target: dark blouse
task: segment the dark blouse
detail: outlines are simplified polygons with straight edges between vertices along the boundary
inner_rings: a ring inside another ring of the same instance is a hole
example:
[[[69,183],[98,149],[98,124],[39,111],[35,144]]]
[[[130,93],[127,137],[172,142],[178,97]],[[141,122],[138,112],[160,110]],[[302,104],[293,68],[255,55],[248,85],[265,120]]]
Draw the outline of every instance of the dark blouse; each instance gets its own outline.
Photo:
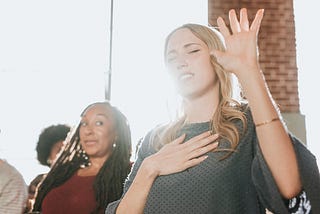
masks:
[[[203,214],[216,213],[226,213],[230,214],[249,213],[265,213],[266,209],[274,213],[290,213],[288,201],[284,200],[281,196],[274,180],[261,152],[256,134],[255,128],[250,111],[246,112],[248,123],[247,130],[241,139],[236,149],[228,158],[221,160],[226,154],[225,152],[210,152],[207,159],[199,164],[193,167],[181,172],[164,176],[159,176],[154,182],[148,196],[144,211],[145,214],[170,213],[174,214],[181,213],[199,213]],[[306,194],[311,204],[313,213],[320,213],[320,182],[319,173],[315,158],[299,140],[291,136],[297,157],[304,190],[303,194]],[[150,144],[150,132],[143,141],[138,153],[138,157],[126,182],[124,192],[128,190],[144,158],[156,152]],[[186,140],[205,131],[209,130],[209,122],[205,123],[189,124],[183,127],[178,135],[186,133]],[[120,201],[117,201],[110,204],[106,210],[106,214],[114,213]],[[229,148],[229,142],[220,139],[219,148]],[[237,121],[237,127],[241,130],[241,123]]]

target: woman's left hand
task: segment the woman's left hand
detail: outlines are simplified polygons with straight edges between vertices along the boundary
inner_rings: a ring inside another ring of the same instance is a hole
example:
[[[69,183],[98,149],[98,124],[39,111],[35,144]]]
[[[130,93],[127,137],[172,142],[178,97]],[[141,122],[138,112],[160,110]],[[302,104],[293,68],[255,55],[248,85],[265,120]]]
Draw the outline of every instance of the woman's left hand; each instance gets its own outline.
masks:
[[[230,32],[223,19],[220,16],[217,20],[218,25],[219,29],[225,40],[226,48],[225,52],[218,51],[216,50],[212,50],[212,54],[216,57],[217,61],[227,70],[235,74],[239,77],[240,74],[246,75],[247,70],[259,70],[258,55],[258,50],[257,39],[261,21],[263,17],[264,10],[262,9],[258,10],[254,19],[250,26],[249,24],[247,11],[244,7],[240,11],[240,21],[238,20],[236,12],[233,9],[229,11],[229,19],[232,33]]]

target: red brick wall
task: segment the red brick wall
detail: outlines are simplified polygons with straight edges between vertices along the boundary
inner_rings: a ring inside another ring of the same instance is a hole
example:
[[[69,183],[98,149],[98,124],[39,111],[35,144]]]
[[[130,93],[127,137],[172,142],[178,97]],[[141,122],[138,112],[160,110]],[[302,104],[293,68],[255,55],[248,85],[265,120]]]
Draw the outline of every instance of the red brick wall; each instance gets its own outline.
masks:
[[[256,11],[261,8],[265,8],[264,17],[261,26],[259,36],[259,47],[261,67],[263,71],[273,97],[280,108],[281,112],[300,112],[299,107],[298,84],[296,58],[295,30],[293,10],[293,0],[262,0],[258,1],[240,0],[208,0],[208,10],[209,24],[215,26],[217,17],[220,16],[227,20],[229,9],[234,9],[238,12],[241,7],[246,7],[248,10],[250,21],[254,16]]]

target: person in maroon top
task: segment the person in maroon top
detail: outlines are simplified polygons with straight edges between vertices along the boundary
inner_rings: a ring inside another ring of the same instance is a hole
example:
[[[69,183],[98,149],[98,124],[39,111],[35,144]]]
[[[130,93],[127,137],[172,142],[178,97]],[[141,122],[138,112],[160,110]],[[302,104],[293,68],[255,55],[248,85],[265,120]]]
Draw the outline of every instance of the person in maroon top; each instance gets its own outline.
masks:
[[[38,211],[44,214],[57,213],[75,213],[80,214],[99,213],[103,213],[109,203],[120,198],[123,190],[123,184],[131,168],[132,163],[130,162],[131,152],[131,132],[126,116],[108,102],[99,102],[92,104],[85,108],[81,116],[81,121],[77,127],[68,135],[64,147],[59,156],[46,177],[40,185],[37,192],[33,212]]]
[[[36,148],[37,154],[37,159],[41,165],[51,167],[58,154],[63,147],[63,143],[67,136],[70,131],[71,126],[64,124],[58,124],[56,125],[51,125],[43,129],[40,134],[38,139]],[[47,173],[41,173],[36,176],[30,183],[28,186],[28,196],[27,207],[25,212],[29,212],[32,208],[35,198],[35,192],[36,194],[38,184],[42,181],[46,174]]]

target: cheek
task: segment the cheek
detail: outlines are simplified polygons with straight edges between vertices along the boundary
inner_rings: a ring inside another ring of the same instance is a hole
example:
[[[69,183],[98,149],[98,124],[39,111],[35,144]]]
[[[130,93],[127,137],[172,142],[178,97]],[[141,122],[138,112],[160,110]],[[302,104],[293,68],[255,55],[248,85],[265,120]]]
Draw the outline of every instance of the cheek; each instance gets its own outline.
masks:
[[[203,60],[199,60],[197,64],[200,69],[204,71],[207,75],[215,75],[215,73],[210,61],[210,59],[201,59]]]
[[[172,80],[175,84],[178,80],[178,77],[180,72],[178,71],[176,71],[178,70],[173,68],[175,67],[169,67],[168,65],[167,69],[168,75],[171,81]]]
[[[113,140],[115,137],[115,132],[113,128],[111,127],[105,127],[104,129],[100,130],[100,134],[101,138],[105,139],[109,141],[113,141]]]
[[[84,135],[84,131],[83,128],[80,128],[79,131],[79,135],[80,141],[82,139]]]

